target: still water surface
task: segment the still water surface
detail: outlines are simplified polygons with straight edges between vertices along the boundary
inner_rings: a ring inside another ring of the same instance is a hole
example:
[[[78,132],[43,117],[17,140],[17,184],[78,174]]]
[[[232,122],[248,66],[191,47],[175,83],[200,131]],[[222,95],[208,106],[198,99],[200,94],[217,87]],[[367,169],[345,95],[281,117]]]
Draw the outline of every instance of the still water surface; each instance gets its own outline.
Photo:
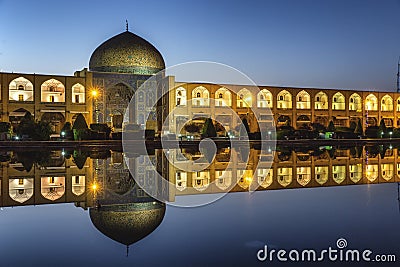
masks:
[[[182,208],[164,204],[148,195],[137,185],[136,178],[152,181],[154,174],[140,155],[129,155],[134,162],[134,176],[127,171],[123,153],[116,151],[74,151],[2,152],[1,157],[0,266],[284,266],[290,263],[259,262],[255,254],[266,245],[272,249],[311,249],[320,250],[335,247],[337,239],[345,238],[350,249],[370,249],[376,254],[395,254],[399,260],[400,226],[400,211],[398,190],[400,159],[396,148],[365,147],[359,148],[314,150],[278,148],[276,153],[252,149],[249,153],[220,149],[216,157],[211,160],[197,151],[183,151],[184,158],[176,157],[176,151],[169,151],[176,164],[172,166],[164,161],[166,153],[156,150],[150,158],[156,169],[174,184],[174,188],[158,188],[157,181],[152,188],[172,204],[183,199],[190,204],[190,199],[222,192],[228,182],[232,183],[231,192],[211,204],[194,208]],[[178,168],[188,159],[201,159],[197,164],[212,163],[201,172],[183,172]],[[398,262],[380,264],[325,262],[324,266],[397,266]],[[272,168],[251,168],[259,157],[270,158]],[[234,161],[234,167],[222,176],[226,161]],[[249,192],[252,182],[259,185],[257,192]]]

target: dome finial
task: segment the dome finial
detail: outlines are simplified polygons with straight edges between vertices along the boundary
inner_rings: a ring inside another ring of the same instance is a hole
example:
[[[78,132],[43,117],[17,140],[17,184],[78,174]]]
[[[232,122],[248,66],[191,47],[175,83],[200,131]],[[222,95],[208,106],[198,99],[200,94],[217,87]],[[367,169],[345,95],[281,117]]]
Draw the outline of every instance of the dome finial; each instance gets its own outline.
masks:
[[[128,24],[128,20],[126,18],[126,31],[129,31]]]

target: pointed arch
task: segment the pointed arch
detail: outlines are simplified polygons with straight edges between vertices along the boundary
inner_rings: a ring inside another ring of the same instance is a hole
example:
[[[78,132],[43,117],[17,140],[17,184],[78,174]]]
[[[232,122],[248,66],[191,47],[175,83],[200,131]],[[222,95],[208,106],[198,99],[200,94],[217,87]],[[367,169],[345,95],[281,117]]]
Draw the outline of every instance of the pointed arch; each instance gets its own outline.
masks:
[[[318,184],[322,185],[325,184],[328,180],[329,171],[329,167],[327,166],[315,166],[315,180],[316,180]]]
[[[41,88],[41,102],[65,102],[65,87],[63,83],[56,79],[52,78],[42,83]]]
[[[261,187],[266,188],[270,186],[272,184],[273,180],[273,168],[268,169],[264,169],[262,168],[257,170],[257,174],[258,180],[257,178],[258,183]]]
[[[26,202],[28,200],[33,196],[34,192],[34,178],[17,178],[15,179],[9,179],[9,194],[10,198],[17,202],[22,203]]]
[[[243,108],[252,107],[252,102],[253,98],[251,93],[248,89],[244,88],[237,93],[237,107],[239,108]]]
[[[226,190],[232,185],[232,180],[233,182],[232,175],[232,171],[230,170],[216,170],[215,174],[216,178],[215,183],[218,188],[225,191]]]
[[[370,94],[366,97],[365,102],[365,110],[372,111],[377,111],[378,109],[378,101],[377,97],[373,94]]]
[[[381,102],[381,111],[393,111],[393,98],[387,94],[386,95],[382,97]]]
[[[296,167],[297,175],[297,181],[300,185],[305,186],[311,181],[311,167],[307,166]]]
[[[206,88],[202,86],[197,86],[192,92],[192,105],[198,107],[208,107],[209,105],[209,96],[210,96],[209,92]]]
[[[338,92],[334,94],[332,98],[332,110],[345,110],[345,98],[343,94],[339,92]]]
[[[269,90],[265,89],[262,89],[257,95],[257,107],[260,108],[272,108],[273,106],[273,98],[272,94]]]
[[[292,94],[287,91],[287,90],[283,90],[279,92],[277,96],[277,108],[280,109],[291,109],[292,107]]]
[[[378,178],[379,174],[379,170],[378,172],[379,166],[378,164],[370,164],[366,166],[366,171],[365,175],[367,179],[371,182],[375,181]]]
[[[354,93],[350,96],[349,101],[349,110],[352,111],[361,112],[362,110],[362,99],[360,95],[356,93]]]
[[[231,106],[232,102],[232,96],[231,92],[227,89],[222,87],[223,88],[219,88],[215,93],[215,106]]]
[[[82,84],[78,83],[77,83],[72,86],[72,103],[85,103],[85,88]]]
[[[186,89],[182,87],[180,87],[176,89],[175,98],[175,102],[176,106],[186,106],[187,96]]]
[[[299,92],[296,97],[296,108],[299,109],[310,109],[311,107],[311,101],[310,94],[304,90],[303,90]]]
[[[334,165],[333,167],[332,165],[332,170],[333,180],[338,184],[340,184],[345,180],[346,176],[346,166],[344,165]]]
[[[22,76],[12,80],[9,84],[9,100],[16,101],[33,101],[33,85],[30,80],[26,79],[26,78]]]
[[[322,91],[320,91],[315,95],[314,102],[314,108],[317,110],[324,110],[328,109],[328,98],[327,94]]]
[[[283,167],[276,170],[278,171],[277,178],[278,182],[281,186],[286,187],[290,184],[291,184],[292,180],[292,168],[290,167]]]

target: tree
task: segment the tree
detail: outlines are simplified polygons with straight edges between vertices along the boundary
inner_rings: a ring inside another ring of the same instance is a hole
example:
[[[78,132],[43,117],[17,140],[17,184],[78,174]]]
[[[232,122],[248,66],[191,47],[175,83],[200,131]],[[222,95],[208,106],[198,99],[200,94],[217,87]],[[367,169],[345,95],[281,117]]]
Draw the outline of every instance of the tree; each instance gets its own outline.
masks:
[[[29,112],[25,114],[25,115],[21,120],[16,130],[17,135],[22,137],[26,136],[36,141],[46,141],[50,140],[50,136],[52,132],[51,130],[50,123],[41,121],[37,122],[34,121],[33,118]]]
[[[201,133],[203,138],[205,138],[216,137],[217,135],[215,127],[211,118],[207,118],[204,124],[202,129],[202,133]]]
[[[327,131],[330,132],[335,132],[336,129],[334,124],[332,120],[329,122],[328,128],[327,126]]]
[[[358,120],[356,127],[354,130],[354,133],[358,135],[363,135],[363,128],[361,122],[361,120]]]
[[[384,120],[385,119],[381,119],[379,126],[378,135],[377,137],[379,138],[379,137],[381,138],[386,134],[387,130]]]
[[[79,113],[74,123],[72,128],[74,137],[74,140],[83,140],[87,138],[89,134],[88,135],[89,129],[88,131],[88,126],[84,117],[81,113]]]
[[[84,117],[80,112],[77,116],[72,128],[73,130],[76,129],[88,129],[88,126]]]

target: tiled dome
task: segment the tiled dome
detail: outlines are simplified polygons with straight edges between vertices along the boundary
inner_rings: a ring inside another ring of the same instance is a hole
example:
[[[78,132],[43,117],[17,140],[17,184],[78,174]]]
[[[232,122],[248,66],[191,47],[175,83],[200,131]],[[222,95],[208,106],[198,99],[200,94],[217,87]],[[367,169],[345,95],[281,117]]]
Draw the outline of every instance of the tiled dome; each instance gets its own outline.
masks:
[[[127,31],[114,36],[103,43],[92,53],[89,63],[89,69],[92,71],[105,72],[128,73],[144,75],[150,75],[155,74],[164,69],[165,69],[165,64],[162,56],[158,50],[151,44],[142,38],[128,31]]]

